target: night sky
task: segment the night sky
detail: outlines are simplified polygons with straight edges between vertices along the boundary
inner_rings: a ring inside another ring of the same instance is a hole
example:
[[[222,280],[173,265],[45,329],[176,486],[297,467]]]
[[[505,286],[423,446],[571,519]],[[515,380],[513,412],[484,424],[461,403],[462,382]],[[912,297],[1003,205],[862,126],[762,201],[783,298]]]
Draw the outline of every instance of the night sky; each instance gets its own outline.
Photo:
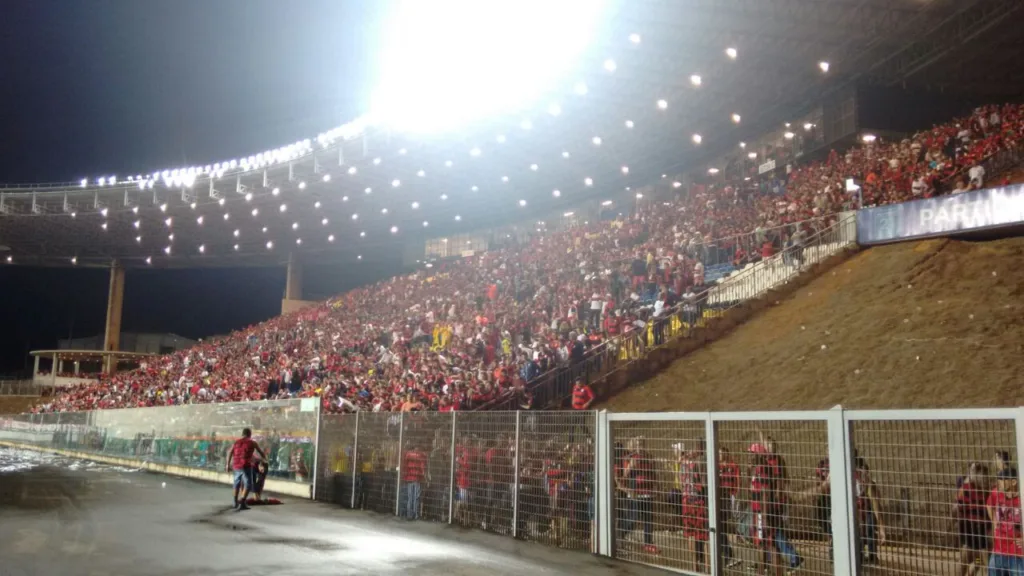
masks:
[[[366,110],[373,81],[374,55],[386,2],[351,0],[216,0],[176,0],[169,2],[130,0],[36,0],[3,2],[0,42],[3,64],[0,68],[0,183],[65,182],[107,174],[137,174],[179,165],[202,164],[256,152],[308,137],[348,121]],[[127,273],[123,331],[170,332],[193,338],[225,333],[279,313],[284,286],[284,269],[138,270]],[[27,350],[54,347],[58,338],[102,333],[109,276],[107,270],[0,267],[0,375],[23,368]],[[306,297],[321,297],[397,272],[397,260],[366,267],[358,274],[306,265]]]

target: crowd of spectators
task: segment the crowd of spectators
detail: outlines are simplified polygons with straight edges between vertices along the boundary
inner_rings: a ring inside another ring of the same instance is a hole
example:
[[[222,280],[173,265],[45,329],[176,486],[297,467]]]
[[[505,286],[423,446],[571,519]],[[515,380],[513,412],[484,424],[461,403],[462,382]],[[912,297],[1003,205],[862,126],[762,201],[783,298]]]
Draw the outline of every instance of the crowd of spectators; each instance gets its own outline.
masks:
[[[972,115],[895,142],[876,140],[791,170],[773,185],[759,186],[742,181],[695,185],[677,190],[673,200],[652,202],[630,215],[542,234],[354,290],[315,305],[150,361],[131,371],[102,376],[97,382],[76,386],[38,405],[36,411],[69,411],[320,396],[325,411],[372,411],[461,410],[479,407],[513,390],[521,393],[524,407],[531,405],[524,385],[548,371],[581,360],[591,347],[617,335],[644,327],[646,322],[698,294],[705,284],[705,262],[726,260],[737,266],[761,259],[833,222],[836,213],[863,205],[883,204],[933,196],[952,180],[951,193],[982,187],[987,181],[980,161],[999,150],[1019,147],[1024,120],[1021,105],[979,107]],[[861,192],[847,193],[846,178],[862,181]]]

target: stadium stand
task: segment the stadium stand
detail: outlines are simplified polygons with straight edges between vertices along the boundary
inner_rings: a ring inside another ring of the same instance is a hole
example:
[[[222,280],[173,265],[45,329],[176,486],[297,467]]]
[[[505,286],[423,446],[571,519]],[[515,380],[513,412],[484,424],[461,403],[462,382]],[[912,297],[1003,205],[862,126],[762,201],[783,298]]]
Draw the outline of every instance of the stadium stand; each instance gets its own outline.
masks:
[[[630,331],[679,304],[682,297],[722,280],[711,273],[719,264],[740,268],[794,245],[836,221],[836,213],[863,205],[885,204],[981,188],[999,176],[984,169],[989,159],[1008,157],[1017,164],[1024,118],[1021,105],[979,107],[971,114],[896,142],[871,141],[790,171],[783,181],[752,183],[741,181],[695,185],[669,202],[611,222],[597,221],[572,229],[533,236],[529,240],[351,291],[304,310],[275,318],[216,340],[148,362],[137,370],[102,377],[99,382],[76,387],[47,400],[34,410],[46,412],[321,396],[325,411],[446,411],[479,408],[532,382],[544,373],[580,361],[592,346]],[[846,179],[862,182],[860,198],[847,192]]]

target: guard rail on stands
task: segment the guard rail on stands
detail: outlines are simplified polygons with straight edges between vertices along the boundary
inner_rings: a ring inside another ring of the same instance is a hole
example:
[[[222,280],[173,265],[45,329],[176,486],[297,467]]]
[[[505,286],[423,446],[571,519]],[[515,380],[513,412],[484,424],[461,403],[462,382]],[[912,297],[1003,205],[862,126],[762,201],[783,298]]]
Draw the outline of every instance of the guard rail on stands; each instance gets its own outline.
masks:
[[[47,388],[31,380],[0,380],[0,396],[41,396]]]
[[[790,247],[772,257],[750,265],[697,295],[691,302],[684,301],[645,326],[608,340],[591,349],[582,361],[548,372],[527,384],[527,390],[533,395],[533,408],[549,408],[559,406],[570,397],[575,380],[580,379],[592,386],[632,364],[645,359],[653,350],[692,336],[695,328],[705,327],[708,321],[787,282],[809,267],[830,257],[856,242],[856,214],[846,214],[836,223],[806,239],[801,245]],[[514,410],[520,408],[521,398],[513,394],[483,405],[475,410]]]

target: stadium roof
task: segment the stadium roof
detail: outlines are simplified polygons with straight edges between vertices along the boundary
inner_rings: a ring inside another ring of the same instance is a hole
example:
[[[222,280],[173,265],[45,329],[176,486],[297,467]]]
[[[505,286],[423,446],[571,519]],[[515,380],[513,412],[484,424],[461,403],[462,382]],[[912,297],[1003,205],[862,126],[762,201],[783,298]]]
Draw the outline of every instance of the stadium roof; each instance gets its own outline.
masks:
[[[650,0],[620,4],[611,24],[581,62],[578,74],[532,111],[497,117],[444,137],[424,138],[388,130],[368,117],[275,151],[175,170],[89,179],[74,183],[13,186],[0,189],[0,258],[16,264],[107,265],[115,257],[128,266],[225,266],[277,264],[291,251],[344,259],[373,250],[392,249],[402,240],[463,232],[565,208],[586,199],[627,200],[632,189],[698,165],[793,117],[829,93],[857,81],[961,91],[996,101],[1022,93],[1024,76],[1019,70],[1024,19],[1021,0]]]

